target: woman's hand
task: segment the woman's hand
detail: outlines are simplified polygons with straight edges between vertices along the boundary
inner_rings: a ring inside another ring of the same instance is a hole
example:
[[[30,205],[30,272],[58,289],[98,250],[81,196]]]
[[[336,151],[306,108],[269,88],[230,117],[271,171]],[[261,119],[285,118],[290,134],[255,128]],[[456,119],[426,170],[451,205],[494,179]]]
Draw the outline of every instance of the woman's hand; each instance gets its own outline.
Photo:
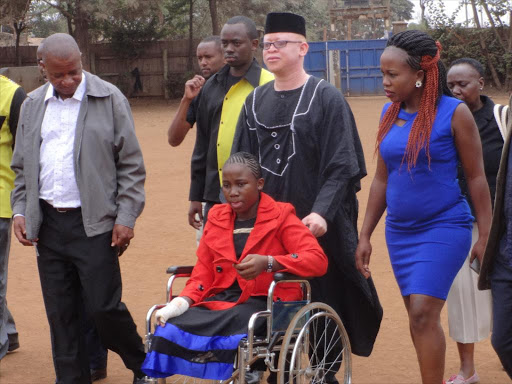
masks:
[[[160,309],[156,312],[155,317],[158,323],[163,327],[165,326],[167,320],[171,318],[179,316],[188,310],[190,303],[190,299],[183,297],[176,297],[169,303],[164,307]]]
[[[369,268],[370,257],[372,252],[372,247],[369,239],[365,238],[361,238],[359,241],[358,246],[356,250],[355,257],[356,267],[361,274],[367,279],[371,276],[371,272]]]
[[[481,265],[482,263],[484,254],[487,241],[487,238],[479,237],[479,238],[472,248],[470,259],[470,265],[476,257],[479,261]]]
[[[268,256],[264,255],[254,254],[249,254],[238,264],[233,265],[242,278],[246,280],[251,280],[256,278],[260,274],[267,269],[268,263]]]

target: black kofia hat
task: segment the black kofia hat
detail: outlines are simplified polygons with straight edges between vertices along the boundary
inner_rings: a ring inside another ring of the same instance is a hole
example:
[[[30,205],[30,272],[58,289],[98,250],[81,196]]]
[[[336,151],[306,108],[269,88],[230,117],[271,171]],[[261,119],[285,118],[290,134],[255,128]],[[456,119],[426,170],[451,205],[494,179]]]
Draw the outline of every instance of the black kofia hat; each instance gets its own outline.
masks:
[[[296,14],[290,13],[284,13],[272,12],[267,15],[266,19],[265,30],[265,34],[274,33],[285,32],[289,32],[298,34],[302,35],[306,38],[306,26],[305,19],[301,16]]]

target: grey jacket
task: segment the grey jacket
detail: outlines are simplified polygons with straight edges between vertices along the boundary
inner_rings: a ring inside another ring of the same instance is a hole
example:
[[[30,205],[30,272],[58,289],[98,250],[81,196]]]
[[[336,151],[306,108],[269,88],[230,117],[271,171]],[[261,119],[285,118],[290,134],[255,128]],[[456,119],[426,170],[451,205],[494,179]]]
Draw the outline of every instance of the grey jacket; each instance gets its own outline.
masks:
[[[145,170],[141,151],[135,133],[133,119],[128,101],[116,87],[94,75],[83,71],[86,78],[86,90],[81,104],[76,127],[74,147],[74,169],[81,200],[83,221],[86,234],[90,237],[112,230],[115,223],[133,228],[137,217],[141,214],[145,201],[144,185],[145,179]],[[37,239],[42,219],[42,214],[39,202],[39,161],[41,138],[41,127],[46,107],[44,100],[48,87],[47,83],[30,93],[21,108],[14,152],[11,166],[15,174],[15,186],[11,196],[13,214],[23,214],[26,219],[27,239]]]
[[[489,277],[493,269],[495,258],[499,251],[500,243],[501,238],[505,230],[504,210],[504,195],[506,184],[508,157],[510,148],[512,131],[512,95],[510,96],[509,119],[507,129],[507,134],[503,148],[498,172],[497,176],[495,202],[491,228],[487,244],[484,255],[478,282],[478,288],[482,290],[491,288]]]

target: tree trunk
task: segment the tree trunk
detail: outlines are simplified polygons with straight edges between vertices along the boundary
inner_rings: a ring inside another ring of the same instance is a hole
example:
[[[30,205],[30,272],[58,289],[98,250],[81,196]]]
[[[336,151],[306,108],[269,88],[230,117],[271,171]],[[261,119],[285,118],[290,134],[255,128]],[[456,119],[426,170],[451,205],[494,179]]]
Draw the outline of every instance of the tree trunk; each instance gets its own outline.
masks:
[[[425,26],[427,25],[425,17],[425,13],[426,1],[424,0],[420,0],[419,3],[421,12],[420,21],[423,26]]]
[[[488,50],[483,36],[483,33],[478,16],[478,12],[476,8],[475,0],[471,0],[471,3],[473,11],[475,24],[478,31],[479,38],[482,51],[483,55],[487,58],[487,64],[491,72],[492,77],[495,84],[498,89],[501,90],[502,86],[495,68],[489,56]]]
[[[509,28],[508,47],[508,52],[512,52],[512,8],[509,12]],[[507,86],[507,91],[511,91],[512,89],[512,65],[509,60],[508,66],[509,65],[507,73],[507,83],[506,88]]]
[[[69,35],[74,36],[73,26],[72,23],[72,19],[70,17],[66,17],[68,32]]]
[[[220,33],[218,19],[217,0],[209,0],[209,5],[211,18],[212,24],[212,34],[215,35],[219,35]]]
[[[484,9],[488,19],[490,22],[493,31],[499,43],[505,52],[507,48],[497,29],[493,18],[490,12],[487,4],[486,1],[484,1],[480,0],[480,4]]]
[[[27,27],[23,21],[18,21],[20,22],[14,22],[13,25],[16,34],[15,47],[15,53],[17,66],[22,66],[22,60],[20,52],[20,39],[22,31]]]
[[[193,69],[193,58],[194,56],[193,51],[194,47],[193,36],[193,10],[194,0],[190,0],[189,15],[189,32],[188,53],[188,57],[187,66],[188,70],[192,71]]]
[[[86,14],[81,7],[78,1],[75,11],[74,24],[74,36],[80,49],[82,56],[82,65],[84,70],[89,71],[90,69],[89,38],[89,22]]]

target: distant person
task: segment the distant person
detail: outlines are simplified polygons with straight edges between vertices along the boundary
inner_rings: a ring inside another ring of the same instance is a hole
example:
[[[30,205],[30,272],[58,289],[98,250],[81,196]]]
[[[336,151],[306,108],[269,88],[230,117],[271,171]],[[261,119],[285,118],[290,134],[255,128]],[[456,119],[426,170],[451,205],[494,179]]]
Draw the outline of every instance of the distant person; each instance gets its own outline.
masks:
[[[88,312],[85,304],[83,308],[84,315],[83,319],[82,332],[84,333],[87,350],[89,358],[89,362],[91,378],[91,381],[100,380],[107,377],[107,367],[108,351],[102,344],[94,323],[94,321]],[[43,55],[43,49],[44,39],[38,47],[36,53],[37,61],[40,73],[44,80],[44,81],[48,81],[42,61]]]
[[[245,16],[235,16],[227,21],[221,31],[221,44],[225,60],[227,64],[209,79],[203,87],[199,104],[197,118],[197,135],[191,162],[191,180],[189,197],[190,205],[188,216],[189,224],[198,230],[206,220],[209,209],[214,205],[220,203],[222,165],[230,155],[235,131],[241,110],[247,96],[254,88],[271,80],[273,76],[269,71],[262,69],[254,58],[254,54],[258,48],[258,32],[253,21]],[[203,216],[202,202],[206,202]]]
[[[103,345],[120,355],[126,367],[134,373],[133,384],[144,383],[144,375],[140,369],[145,356],[143,344],[130,313],[122,300],[121,274],[118,257],[127,249],[134,234],[133,227],[144,206],[145,200],[144,188],[145,170],[141,151],[136,137],[129,102],[115,86],[89,73],[82,70],[81,55],[76,41],[70,35],[59,33],[45,38],[42,54],[42,65],[48,79],[47,83],[29,94],[23,105],[11,167],[15,173],[14,189],[11,196],[14,234],[22,245],[35,247],[43,297],[51,335],[53,359],[58,384],[88,384],[92,381],[81,321],[84,304],[93,318]]]
[[[188,132],[196,122],[197,113],[200,97],[200,92],[204,84],[209,78],[220,70],[225,65],[221,44],[220,36],[211,36],[202,40],[197,47],[196,54],[202,76],[196,75],[185,83],[185,91],[173,120],[168,130],[168,140],[170,145],[174,147],[180,145]]]
[[[497,177],[495,203],[493,219],[488,241],[481,268],[478,285],[480,289],[491,289],[493,304],[493,327],[491,339],[492,344],[501,361],[504,369],[512,380],[512,252],[512,157],[510,153],[512,147],[510,146],[512,130],[512,94],[509,102],[508,119],[505,131],[507,132]]]
[[[12,212],[10,201],[10,195],[13,188],[15,175],[10,166],[12,157],[21,106],[26,96],[25,91],[17,84],[0,74],[0,360],[5,356],[7,352],[11,352],[19,348],[19,339],[14,320],[7,306],[7,299],[8,265],[11,237]]]
[[[470,384],[479,382],[479,376],[475,369],[474,356],[474,343],[489,337],[492,327],[492,302],[490,290],[478,291],[478,273],[470,268],[470,261],[471,253],[469,253],[462,267],[455,278],[447,298],[448,320],[450,337],[456,341],[460,359],[460,368],[458,373],[451,375],[447,382],[449,384]],[[496,190],[496,180],[504,142],[504,138],[494,114],[495,103],[488,97],[481,94],[485,84],[484,77],[484,69],[480,62],[470,58],[464,58],[453,61],[447,75],[447,81],[448,87],[455,97],[465,102],[472,113],[479,131],[483,152],[484,168],[493,207]],[[459,165],[459,173],[458,178],[462,193],[467,199],[474,217],[474,207],[469,195],[468,186],[462,169]],[[478,240],[478,227],[475,221],[473,225],[472,244]]]
[[[466,199],[462,196],[457,177],[457,168],[459,160],[462,164],[475,210],[479,236],[472,250],[471,261],[475,258],[481,259],[488,236],[491,218],[491,204],[488,185],[486,181],[479,133],[469,108],[461,101],[453,97],[446,84],[446,70],[440,58],[441,45],[424,32],[409,30],[393,35],[389,40],[380,60],[384,91],[391,102],[384,106],[377,137],[378,160],[376,173],[371,186],[367,207],[356,254],[356,263],[363,276],[370,277],[371,235],[386,209],[386,242],[394,273],[408,314],[410,333],[416,352],[423,384],[439,384],[443,382],[446,346],[440,315],[453,280],[466,259],[470,249],[473,218]]]

